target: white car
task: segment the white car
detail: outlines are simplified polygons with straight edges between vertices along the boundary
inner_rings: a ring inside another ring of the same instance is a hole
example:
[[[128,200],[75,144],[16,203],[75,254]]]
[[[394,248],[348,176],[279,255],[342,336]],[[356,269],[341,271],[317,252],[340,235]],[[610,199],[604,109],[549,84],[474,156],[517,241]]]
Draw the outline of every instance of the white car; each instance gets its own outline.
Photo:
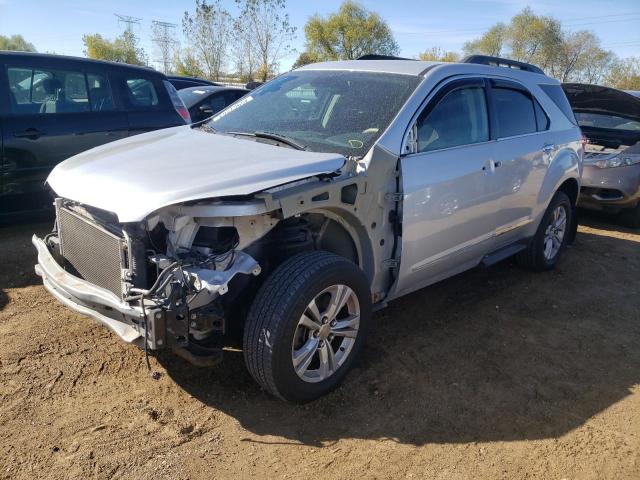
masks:
[[[273,394],[293,402],[309,401],[332,390],[342,381],[363,347],[373,310],[403,295],[483,263],[490,264],[516,254],[520,263],[538,271],[553,268],[571,235],[572,217],[579,191],[582,161],[581,134],[559,83],[528,64],[476,57],[463,64],[433,63],[399,59],[346,61],[312,64],[283,75],[254,90],[202,125],[172,128],[133,137],[82,153],[58,165],[47,180],[56,196],[57,228],[44,238],[32,238],[38,252],[37,272],[50,292],[64,304],[105,324],[123,339],[151,350],[168,349],[200,366],[219,362],[224,346],[235,332],[241,332],[247,369],[258,383]]]

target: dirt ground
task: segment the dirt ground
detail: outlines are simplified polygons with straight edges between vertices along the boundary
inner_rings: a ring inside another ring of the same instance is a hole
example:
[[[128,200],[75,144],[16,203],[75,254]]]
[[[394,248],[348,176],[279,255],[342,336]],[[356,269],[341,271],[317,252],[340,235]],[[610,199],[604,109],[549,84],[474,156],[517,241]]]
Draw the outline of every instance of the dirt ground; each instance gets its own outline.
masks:
[[[149,376],[141,349],[121,342],[105,328],[59,305],[43,288],[33,272],[34,251],[29,242],[32,231],[46,232],[48,224],[0,229],[0,478],[129,478],[152,479],[249,478],[582,479],[640,479],[640,234],[590,217],[554,273],[533,274],[519,269],[507,261],[486,270],[474,270],[401,299],[374,315],[375,326],[361,362],[338,391],[310,405],[293,406],[271,398],[254,384],[243,366],[241,353],[230,352],[221,366],[209,370],[193,369],[179,359],[168,356],[150,360],[160,379]]]

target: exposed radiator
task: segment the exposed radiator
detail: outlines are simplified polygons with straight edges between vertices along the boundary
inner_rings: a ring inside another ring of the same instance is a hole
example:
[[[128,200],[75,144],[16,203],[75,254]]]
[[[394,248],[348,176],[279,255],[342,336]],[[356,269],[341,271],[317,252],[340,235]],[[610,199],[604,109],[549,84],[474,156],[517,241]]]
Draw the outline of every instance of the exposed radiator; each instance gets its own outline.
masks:
[[[122,297],[123,291],[122,269],[124,265],[125,253],[125,241],[92,221],[60,206],[57,211],[61,253],[64,258],[80,277],[117,295]]]

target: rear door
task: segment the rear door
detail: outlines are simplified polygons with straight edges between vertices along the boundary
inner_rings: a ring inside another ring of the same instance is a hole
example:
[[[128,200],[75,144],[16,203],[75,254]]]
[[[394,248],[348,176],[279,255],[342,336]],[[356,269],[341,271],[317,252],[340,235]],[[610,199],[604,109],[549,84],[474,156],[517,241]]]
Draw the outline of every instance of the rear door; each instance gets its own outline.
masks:
[[[134,135],[154,130],[185,124],[185,120],[177,112],[162,81],[163,77],[139,70],[122,69],[117,75],[118,91],[127,112],[127,118],[129,126],[129,135]]]
[[[125,114],[115,104],[107,73],[102,65],[89,62],[69,61],[57,58],[18,57],[8,59],[1,74],[9,88],[8,94],[9,106],[3,120],[4,145],[2,157],[3,172],[3,184],[0,199],[0,211],[11,214],[20,211],[38,210],[51,204],[50,195],[45,191],[44,182],[54,166],[72,156],[88,149],[127,136],[127,126]]]
[[[494,153],[495,173],[492,179],[495,184],[495,191],[500,197],[500,207],[497,211],[496,243],[498,247],[509,244],[518,239],[526,226],[533,222],[534,208],[538,203],[538,196],[547,170],[548,162],[553,147],[545,142],[547,136],[543,133],[549,129],[549,118],[533,95],[522,85],[514,81],[499,79],[491,79],[489,92],[493,125],[497,140]]]
[[[493,180],[495,170],[492,165],[495,141],[491,141],[485,81],[481,79],[451,80],[432,97],[412,128],[411,153],[401,157],[401,170],[403,191],[402,234],[402,252],[398,288],[399,292],[405,293],[477,264],[483,256],[493,248],[496,224],[496,211],[500,207]]]

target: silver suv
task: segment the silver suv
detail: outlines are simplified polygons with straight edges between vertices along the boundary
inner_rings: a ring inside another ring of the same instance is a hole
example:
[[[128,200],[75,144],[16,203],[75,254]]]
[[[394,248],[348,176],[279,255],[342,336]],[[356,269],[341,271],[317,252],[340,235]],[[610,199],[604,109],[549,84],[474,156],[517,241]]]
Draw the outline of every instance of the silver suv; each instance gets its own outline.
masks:
[[[552,269],[569,239],[582,169],[581,135],[559,83],[526,64],[507,64],[506,68],[477,63],[452,64],[380,59],[313,64],[280,76],[260,87],[204,123],[156,131],[95,148],[61,163],[47,179],[56,196],[57,220],[55,230],[44,238],[32,237],[38,252],[37,271],[48,290],[62,303],[101,322],[125,340],[150,350],[169,349],[196,365],[212,365],[220,360],[224,346],[241,337],[248,372],[270,393],[290,401],[305,402],[327,393],[341,382],[361,352],[374,310],[387,302],[482,263],[488,265],[516,254],[519,263],[534,270]]]

